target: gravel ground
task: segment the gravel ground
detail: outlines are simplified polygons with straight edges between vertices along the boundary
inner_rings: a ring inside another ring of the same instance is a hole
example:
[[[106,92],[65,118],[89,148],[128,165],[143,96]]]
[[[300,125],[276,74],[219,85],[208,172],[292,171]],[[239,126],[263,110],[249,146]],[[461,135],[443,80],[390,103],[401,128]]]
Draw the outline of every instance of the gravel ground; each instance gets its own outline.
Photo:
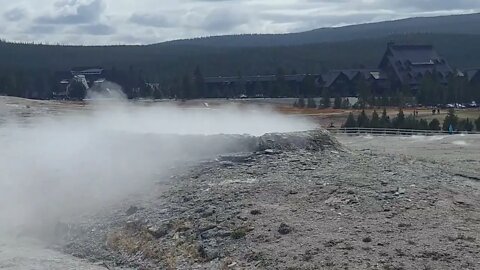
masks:
[[[453,170],[441,160],[428,159],[420,155],[409,156],[395,151],[388,152],[368,144],[354,143],[363,138],[340,138],[348,147],[342,147],[332,138],[307,133],[291,135],[285,134],[264,136],[257,151],[226,156],[181,170],[142,198],[132,198],[117,207],[88,218],[81,217],[82,222],[59,224],[57,230],[64,240],[63,250],[78,257],[104,262],[110,268],[127,267],[141,269],[480,269],[480,180],[473,170]],[[391,142],[378,139],[377,145]]]
[[[454,172],[462,173],[467,172],[472,175],[479,177],[480,159],[480,135],[445,135],[441,136],[390,136],[384,137],[362,136],[342,136],[338,138],[342,143],[351,149],[358,151],[374,152],[378,154],[391,154],[402,155],[431,162],[438,163]]]

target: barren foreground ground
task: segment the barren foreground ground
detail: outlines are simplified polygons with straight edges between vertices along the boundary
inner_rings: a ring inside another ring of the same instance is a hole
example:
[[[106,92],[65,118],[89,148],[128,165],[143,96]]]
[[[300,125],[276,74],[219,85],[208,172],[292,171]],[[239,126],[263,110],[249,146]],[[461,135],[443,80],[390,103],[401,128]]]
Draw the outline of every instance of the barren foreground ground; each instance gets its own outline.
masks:
[[[35,253],[27,258],[28,265],[22,264],[23,249],[10,255],[8,245],[0,245],[0,252],[7,261],[0,260],[0,268],[13,269],[76,269],[121,268],[144,269],[480,269],[480,136],[408,137],[339,137],[340,144],[326,133],[309,133],[272,135],[259,138],[236,136],[223,139],[237,139],[245,144],[236,143],[231,152],[238,152],[177,168],[168,179],[159,178],[157,186],[148,192],[125,199],[122,204],[100,210],[95,214],[84,216],[58,224],[55,229],[59,242],[58,248],[70,254],[95,262],[93,268],[57,253]],[[39,104],[13,100],[5,105],[24,117],[41,113],[63,113],[65,105],[58,103]],[[68,109],[85,110],[81,104],[74,108],[68,105]],[[190,139],[185,149],[196,145]],[[45,255],[51,257],[47,264],[43,263]],[[207,140],[198,145],[208,148]],[[222,138],[209,138],[218,143]]]
[[[106,214],[104,213],[85,222],[67,226],[64,236],[66,241],[65,250],[75,255],[97,261],[105,261],[110,268],[125,266],[141,269],[480,269],[480,185],[478,171],[478,137],[454,137],[437,140],[426,138],[424,143],[412,143],[416,138],[368,138],[350,137],[340,138],[346,147],[324,138],[306,135],[310,143],[298,143],[285,147],[285,141],[275,143],[278,138],[271,141],[268,149],[259,149],[255,152],[225,156],[189,169],[186,173],[176,174],[167,184],[167,192],[152,193],[148,200],[137,200]],[[465,142],[472,147],[463,147]]]

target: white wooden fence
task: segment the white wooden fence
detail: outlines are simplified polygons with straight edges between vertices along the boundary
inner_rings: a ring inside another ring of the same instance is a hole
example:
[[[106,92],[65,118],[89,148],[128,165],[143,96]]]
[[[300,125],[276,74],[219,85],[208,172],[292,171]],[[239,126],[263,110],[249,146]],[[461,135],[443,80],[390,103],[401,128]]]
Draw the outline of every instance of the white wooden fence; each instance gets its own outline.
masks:
[[[382,128],[328,128],[327,130],[333,134],[361,135],[396,136],[408,136],[419,135],[423,136],[446,135],[450,135],[449,131],[445,131],[441,130],[438,131],[434,130],[424,130],[404,129]],[[465,131],[456,131],[452,134],[480,134],[480,132],[476,131],[469,132]]]

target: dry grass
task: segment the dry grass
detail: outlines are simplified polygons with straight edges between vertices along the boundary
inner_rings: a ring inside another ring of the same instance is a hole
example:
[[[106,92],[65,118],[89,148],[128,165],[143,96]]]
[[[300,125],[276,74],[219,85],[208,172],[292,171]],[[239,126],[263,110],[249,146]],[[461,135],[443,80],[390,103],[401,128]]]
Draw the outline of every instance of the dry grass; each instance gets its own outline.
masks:
[[[296,108],[289,106],[280,106],[276,108],[279,112],[290,115],[301,115],[310,117],[323,126],[328,127],[332,122],[335,127],[340,127],[346,120],[350,112],[353,112],[356,117],[362,111],[353,109],[349,110],[339,109],[318,109]],[[433,115],[431,109],[416,109],[419,119],[423,119],[430,121],[435,118],[441,121],[447,116],[448,110],[444,109],[438,114]],[[474,120],[480,117],[480,109],[465,109],[456,111],[457,116],[461,119],[467,119]],[[395,107],[387,108],[387,114],[392,120],[399,113],[399,109]],[[403,110],[407,116],[413,113],[415,109],[411,108],[408,108]],[[375,109],[366,109],[367,114],[370,118],[374,110]],[[377,109],[376,110],[378,114],[382,114],[383,108]]]
[[[175,234],[165,236],[172,238],[163,240],[157,239],[146,230],[140,228],[135,230],[129,229],[121,229],[109,234],[107,238],[107,247],[112,250],[126,255],[126,257],[135,256],[140,256],[145,259],[157,263],[162,263],[166,269],[177,269],[177,266],[183,261],[187,261],[191,264],[199,262],[205,262],[205,257],[195,238],[189,235],[188,231],[190,230],[192,224],[188,221],[180,220],[172,223],[172,230]]]

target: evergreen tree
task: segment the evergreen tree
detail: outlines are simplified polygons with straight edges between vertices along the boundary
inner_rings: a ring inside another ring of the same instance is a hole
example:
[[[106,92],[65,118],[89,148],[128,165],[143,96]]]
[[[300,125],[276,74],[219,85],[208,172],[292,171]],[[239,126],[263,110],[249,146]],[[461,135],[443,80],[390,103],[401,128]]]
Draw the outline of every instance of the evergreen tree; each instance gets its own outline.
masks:
[[[342,109],[347,109],[351,108],[351,105],[348,98],[344,98],[342,101],[341,106]]]
[[[474,124],[467,118],[468,119],[463,119],[459,120],[457,129],[462,131],[466,131],[470,132],[473,131],[474,127]]]
[[[189,75],[184,75],[181,82],[180,91],[179,97],[183,100],[189,99],[193,99],[194,98],[192,81]],[[226,96],[229,97],[233,97],[230,95]]]
[[[301,95],[304,96],[309,97],[313,97],[318,96],[318,94],[316,90],[315,78],[313,76],[309,75],[307,75],[302,82],[300,87]]]
[[[11,96],[21,96],[21,94],[18,88],[17,81],[17,79],[13,73],[8,73],[5,78],[3,92],[8,95]]]
[[[372,114],[372,117],[370,123],[370,127],[373,128],[378,128],[382,127],[381,125],[381,121],[379,116],[377,112],[376,111],[375,109]]]
[[[160,99],[164,98],[164,96],[163,92],[162,92],[160,87],[156,88],[155,88],[153,92],[153,99]]]
[[[437,131],[441,130],[440,122],[439,120],[435,118],[436,119],[432,119],[432,120],[428,125],[430,130],[434,130]]]
[[[380,119],[380,126],[386,128],[390,127],[390,118],[387,114],[387,112],[386,108],[384,108]]]
[[[365,109],[367,105],[369,99],[372,95],[372,92],[370,83],[362,76],[361,75],[357,81],[356,85],[358,93],[359,101],[360,108]]]
[[[299,98],[298,103],[298,107],[301,108],[305,108],[305,100],[302,96],[302,98]]]
[[[419,120],[417,125],[417,129],[422,130],[429,130],[430,128],[429,129],[429,124],[427,120],[426,119],[422,119],[420,120]]]
[[[82,82],[77,80],[73,80],[69,86],[68,94],[69,98],[76,100],[82,100],[85,98],[87,90],[85,86]]]
[[[199,66],[196,66],[194,73],[194,85],[196,89],[195,94],[196,92],[196,97],[194,98],[202,98],[206,97],[205,88],[205,84],[204,77],[201,71]]]
[[[370,121],[365,111],[366,110],[362,110],[362,111],[359,115],[357,119],[357,123],[358,127],[364,128],[368,128],[370,123]]]
[[[307,107],[310,108],[317,108],[317,106],[315,100],[312,98],[308,98],[307,103]]]
[[[322,96],[320,103],[320,107],[325,108],[330,108],[331,106],[330,93],[329,89],[325,88],[324,88]]]
[[[285,73],[283,69],[282,68],[278,68],[276,72],[276,80],[275,85],[273,89],[272,96],[273,97],[287,96],[288,95],[287,84],[285,78]]]
[[[408,129],[420,129],[419,127],[419,123],[413,114],[409,114],[405,119],[403,125],[399,128]]]
[[[458,122],[459,120],[455,113],[455,111],[454,109],[450,109],[443,123],[443,130],[448,131],[450,126],[450,124],[453,128],[453,130],[456,130],[458,127]]]
[[[342,100],[340,96],[338,95],[337,95],[334,100],[334,107],[332,108],[337,109],[343,108],[342,107]]]
[[[357,123],[354,116],[352,112],[350,112],[348,116],[346,121],[343,126],[345,128],[353,128],[357,127]]]
[[[398,115],[397,113],[397,117],[393,119],[392,124],[393,127],[399,129],[404,128],[405,122],[405,117],[404,113],[402,109],[400,109]]]

